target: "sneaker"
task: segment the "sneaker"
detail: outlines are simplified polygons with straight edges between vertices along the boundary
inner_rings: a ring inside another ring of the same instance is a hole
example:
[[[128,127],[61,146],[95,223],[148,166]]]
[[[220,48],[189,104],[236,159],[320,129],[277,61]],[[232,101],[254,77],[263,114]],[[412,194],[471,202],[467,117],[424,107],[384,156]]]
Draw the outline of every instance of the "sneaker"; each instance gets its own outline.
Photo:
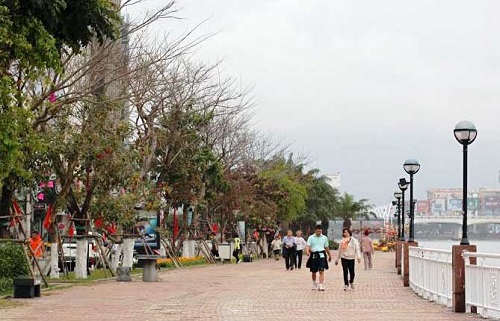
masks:
[[[318,291],[324,291],[325,289],[323,285],[323,284],[320,283],[318,286]]]
[[[353,283],[350,283],[350,286],[353,291],[354,289],[355,288]]]
[[[290,270],[293,270],[295,268],[291,267]]]
[[[317,290],[318,286],[319,285],[315,282],[313,282],[312,285],[311,290]]]
[[[242,262],[242,260],[238,260],[237,264],[238,262],[238,264]]]
[[[347,291],[348,287],[348,285],[344,285],[344,286],[343,290],[346,291]]]

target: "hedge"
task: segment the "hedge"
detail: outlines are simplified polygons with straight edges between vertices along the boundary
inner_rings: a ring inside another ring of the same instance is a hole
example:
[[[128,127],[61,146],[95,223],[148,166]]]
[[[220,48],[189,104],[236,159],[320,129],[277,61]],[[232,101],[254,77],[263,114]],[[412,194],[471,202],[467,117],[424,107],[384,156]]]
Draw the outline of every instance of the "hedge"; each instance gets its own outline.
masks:
[[[0,293],[4,294],[12,291],[13,284],[13,280],[15,277],[26,276],[30,274],[28,264],[24,255],[23,250],[19,244],[5,243],[0,245]]]

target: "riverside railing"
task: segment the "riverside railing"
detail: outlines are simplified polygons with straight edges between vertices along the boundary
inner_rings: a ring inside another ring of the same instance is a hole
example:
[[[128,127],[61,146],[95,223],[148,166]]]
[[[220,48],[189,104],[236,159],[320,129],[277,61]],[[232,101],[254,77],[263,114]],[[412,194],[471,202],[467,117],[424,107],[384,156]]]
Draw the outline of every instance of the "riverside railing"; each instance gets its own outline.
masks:
[[[500,318],[500,254],[486,254],[470,252],[463,252],[463,256],[465,263],[465,286],[466,312],[471,312],[471,307],[476,307],[479,314],[485,318]],[[470,263],[475,261],[475,265]]]
[[[450,251],[423,248],[419,247],[409,247],[409,285],[412,290],[420,296],[431,301],[450,307],[452,306],[452,252]]]

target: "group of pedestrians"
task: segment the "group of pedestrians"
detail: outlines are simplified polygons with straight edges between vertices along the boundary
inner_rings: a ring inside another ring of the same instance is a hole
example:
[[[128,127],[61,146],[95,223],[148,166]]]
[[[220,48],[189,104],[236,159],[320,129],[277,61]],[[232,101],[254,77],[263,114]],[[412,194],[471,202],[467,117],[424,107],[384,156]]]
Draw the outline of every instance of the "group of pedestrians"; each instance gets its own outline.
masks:
[[[294,269],[301,269],[302,265],[302,259],[304,250],[306,245],[306,241],[302,236],[302,231],[298,230],[295,236],[293,236],[293,230],[288,230],[286,235],[282,240],[279,233],[272,242],[271,245],[274,254],[275,260],[279,260],[281,254],[285,260],[285,266],[287,271],[290,271]]]
[[[322,234],[322,226],[318,224],[315,228],[315,233],[308,237],[307,242],[303,239],[301,231],[297,231],[295,237],[290,229],[282,240],[278,235],[271,244],[276,260],[279,260],[280,252],[284,258],[286,270],[290,271],[296,268],[301,269],[303,252],[304,250],[307,257],[306,267],[310,269],[312,282],[312,290],[325,291],[324,282],[325,276],[323,272],[329,268],[329,264],[333,259],[329,246],[329,241],[327,237]],[[361,242],[354,238],[350,229],[344,228],[342,232],[342,239],[339,246],[335,260],[335,265],[338,265],[340,260],[343,272],[344,291],[350,288],[354,291],[355,269],[356,260],[360,263],[363,256],[365,270],[372,268],[372,256],[374,252],[373,244],[368,231],[364,232]]]

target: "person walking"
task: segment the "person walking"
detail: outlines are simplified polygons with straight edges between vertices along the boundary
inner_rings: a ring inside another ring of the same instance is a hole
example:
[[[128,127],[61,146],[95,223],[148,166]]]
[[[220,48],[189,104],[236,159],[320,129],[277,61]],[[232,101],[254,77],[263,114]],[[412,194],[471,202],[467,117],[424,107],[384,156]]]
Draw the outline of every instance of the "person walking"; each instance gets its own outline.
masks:
[[[303,252],[304,249],[307,244],[305,240],[302,236],[302,230],[297,230],[296,233],[295,241],[296,247],[295,267],[296,268],[301,269],[302,262]]]
[[[271,243],[271,248],[274,254],[275,260],[279,260],[281,254],[282,242],[279,233]]]
[[[295,237],[293,236],[293,232],[292,230],[288,230],[286,235],[283,239],[283,254],[285,261],[286,270],[289,271],[294,270],[296,251]]]
[[[369,236],[369,230],[365,230],[362,238],[360,244],[362,254],[364,263],[364,268],[365,270],[370,269],[372,269],[372,255],[374,255],[374,251],[373,242],[371,238]]]
[[[348,289],[349,285],[354,291],[355,265],[355,260],[357,259],[359,264],[361,261],[360,249],[358,240],[352,237],[352,232],[347,228],[343,228],[343,238],[339,247],[338,254],[335,263],[337,266],[340,257],[343,270],[344,286],[344,292]]]
[[[316,225],[314,234],[308,237],[305,249],[308,259],[306,263],[306,267],[310,269],[312,281],[312,290],[324,291],[324,271],[329,268],[328,264],[332,258],[329,247],[329,242],[326,236],[322,234],[322,225]],[[319,271],[319,283],[317,283],[317,274]]]
[[[214,257],[215,258],[219,258],[219,243],[215,234],[211,234],[211,246],[212,244],[211,252]]]
[[[233,240],[234,244],[234,248],[232,254],[233,257],[235,258],[236,264],[241,263],[241,261],[239,258],[239,254],[241,250],[241,242],[239,236],[236,234],[235,233]]]

